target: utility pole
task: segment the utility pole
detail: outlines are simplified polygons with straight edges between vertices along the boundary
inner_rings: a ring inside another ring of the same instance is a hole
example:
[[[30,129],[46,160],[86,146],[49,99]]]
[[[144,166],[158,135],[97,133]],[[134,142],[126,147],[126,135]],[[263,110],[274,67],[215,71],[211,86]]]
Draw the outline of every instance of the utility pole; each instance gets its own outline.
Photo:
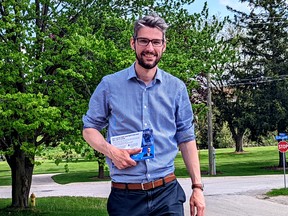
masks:
[[[215,154],[215,150],[213,146],[213,137],[212,118],[212,108],[211,89],[211,77],[209,71],[207,74],[207,88],[208,92],[207,97],[208,115],[208,141],[209,159],[209,174],[212,175],[216,175],[216,166],[215,159],[216,161]]]

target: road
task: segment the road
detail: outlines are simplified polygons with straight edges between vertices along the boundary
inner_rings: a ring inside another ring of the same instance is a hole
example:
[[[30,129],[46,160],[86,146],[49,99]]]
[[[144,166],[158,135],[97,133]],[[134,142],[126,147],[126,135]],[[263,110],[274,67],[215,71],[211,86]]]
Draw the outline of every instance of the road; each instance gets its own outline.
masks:
[[[288,216],[288,197],[268,198],[262,194],[274,188],[284,188],[284,175],[264,175],[262,176],[232,177],[206,177],[202,179],[205,185],[204,193],[207,207],[205,216]],[[34,175],[32,183],[31,192],[35,193],[36,197],[61,196],[78,196],[101,197],[108,197],[110,190],[110,182],[70,183],[72,184],[61,185],[57,184],[51,179],[51,175],[47,174],[48,175]],[[178,180],[184,189],[188,200],[191,193],[191,184],[190,179],[178,179]],[[11,186],[0,186],[0,198],[7,198],[11,197]],[[189,203],[185,202],[185,216],[189,216]]]

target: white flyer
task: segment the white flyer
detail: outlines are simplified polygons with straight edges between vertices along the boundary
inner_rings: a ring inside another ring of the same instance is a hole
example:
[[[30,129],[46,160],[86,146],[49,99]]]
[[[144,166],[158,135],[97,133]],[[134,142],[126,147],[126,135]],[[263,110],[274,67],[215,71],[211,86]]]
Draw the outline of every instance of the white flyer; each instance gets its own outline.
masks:
[[[126,149],[141,148],[142,140],[143,131],[138,132],[132,133],[116,136],[111,137],[111,144],[118,148],[122,149]]]

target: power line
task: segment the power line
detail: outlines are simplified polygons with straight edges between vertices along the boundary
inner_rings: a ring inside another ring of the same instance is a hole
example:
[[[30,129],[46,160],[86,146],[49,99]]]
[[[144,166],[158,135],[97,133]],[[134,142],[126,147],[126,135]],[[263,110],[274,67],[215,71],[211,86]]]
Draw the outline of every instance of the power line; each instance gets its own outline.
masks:
[[[267,83],[271,82],[280,81],[288,79],[288,75],[281,75],[278,77],[262,77],[258,78],[244,79],[239,80],[239,82],[233,83],[228,83],[224,86],[231,86],[248,85],[255,85],[263,83]]]
[[[287,17],[266,17],[264,16],[260,18],[256,17],[254,18],[250,17],[246,19],[257,20],[263,20],[264,18],[271,19],[280,19],[287,20]]]
[[[264,76],[259,77],[249,78],[239,79],[240,82],[245,81],[258,80],[269,79],[282,78],[286,78],[287,77],[288,79],[288,75],[278,75],[278,77],[266,77],[268,76],[264,77]]]

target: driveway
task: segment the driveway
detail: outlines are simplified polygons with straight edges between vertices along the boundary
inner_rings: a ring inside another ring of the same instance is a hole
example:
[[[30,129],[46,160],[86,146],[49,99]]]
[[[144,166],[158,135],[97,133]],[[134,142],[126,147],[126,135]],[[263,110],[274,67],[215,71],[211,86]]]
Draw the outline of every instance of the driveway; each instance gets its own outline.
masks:
[[[262,176],[230,177],[214,177],[202,178],[205,185],[204,193],[206,200],[206,212],[205,216],[288,216],[288,197],[269,198],[264,195],[266,192],[274,188],[284,188],[284,175],[264,175]],[[37,197],[64,196],[77,196],[100,197],[108,197],[110,190],[110,182],[69,183],[71,184],[62,185],[55,183],[51,178],[52,175],[48,174],[44,175],[34,175],[31,190]],[[191,193],[191,184],[190,179],[178,179],[178,180],[184,189],[188,200]],[[0,198],[11,198],[11,186],[2,186],[0,189]],[[185,202],[185,216],[189,216],[189,203]]]

